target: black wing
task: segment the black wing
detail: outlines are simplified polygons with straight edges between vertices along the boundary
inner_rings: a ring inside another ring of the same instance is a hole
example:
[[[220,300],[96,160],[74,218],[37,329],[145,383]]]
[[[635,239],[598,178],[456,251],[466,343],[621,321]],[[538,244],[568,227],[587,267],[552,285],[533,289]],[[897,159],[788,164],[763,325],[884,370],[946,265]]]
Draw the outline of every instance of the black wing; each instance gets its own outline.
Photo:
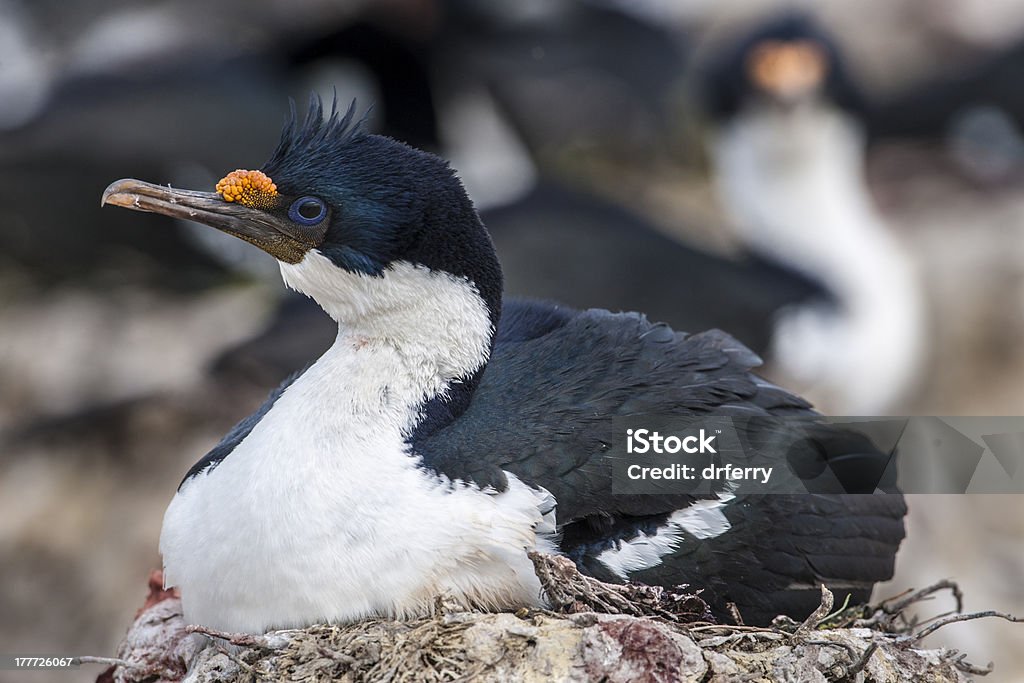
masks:
[[[468,409],[454,422],[413,444],[427,466],[449,476],[504,490],[506,469],[530,484],[546,487],[559,500],[559,517],[564,523],[594,514],[645,514],[664,511],[664,496],[610,496],[611,476],[610,463],[603,456],[611,445],[613,417],[645,414],[753,416],[813,414],[806,402],[750,373],[760,361],[752,352],[723,332],[715,330],[693,335],[675,332],[665,324],[651,324],[643,315],[632,313],[615,314],[602,310],[576,311],[544,303],[512,301],[505,304],[495,349]],[[670,496],[672,503],[688,500]]]
[[[692,505],[697,498],[687,495],[612,495],[610,451],[613,417],[640,414],[749,416],[814,415],[807,403],[751,373],[760,359],[720,330],[686,336],[636,314],[616,314],[595,310],[580,312],[548,305],[507,302],[495,350],[467,411],[457,420],[414,445],[428,468],[502,491],[509,471],[528,484],[546,488],[556,499],[562,550],[584,570],[605,579],[615,578],[596,557],[603,551],[658,532],[672,513]],[[741,496],[724,507],[730,530],[713,538],[699,539],[685,532],[675,550],[655,566],[628,576],[654,583],[687,583],[706,589],[709,600],[720,613],[726,602],[737,602],[748,621],[763,621],[782,611],[799,615],[817,606],[818,582],[825,581],[863,600],[874,582],[891,576],[894,554],[903,536],[903,502],[901,496],[816,496],[808,495]],[[859,444],[852,455],[849,440],[823,438],[818,442],[822,458],[841,457],[884,469],[889,456]]]

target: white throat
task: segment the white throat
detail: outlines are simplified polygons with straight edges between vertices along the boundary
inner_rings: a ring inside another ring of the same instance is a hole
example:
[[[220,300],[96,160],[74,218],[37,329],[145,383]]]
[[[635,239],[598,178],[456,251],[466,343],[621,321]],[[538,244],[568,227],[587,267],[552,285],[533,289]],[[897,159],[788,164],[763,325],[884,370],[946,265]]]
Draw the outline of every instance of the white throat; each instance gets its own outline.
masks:
[[[425,391],[436,393],[450,380],[472,374],[488,360],[493,330],[487,306],[472,283],[443,272],[437,272],[405,262],[394,263],[379,276],[352,273],[339,268],[317,251],[311,250],[299,264],[279,264],[286,285],[316,300],[339,325],[339,335],[336,345],[389,349],[396,355],[394,362],[405,366],[401,370],[393,369],[389,375],[411,373],[409,379]]]
[[[740,235],[757,251],[823,282],[838,297],[843,311],[837,313],[820,309],[799,309],[781,318],[775,338],[774,361],[828,410],[852,415],[881,413],[895,408],[917,375],[924,336],[922,295],[913,263],[875,208],[864,178],[864,140],[858,124],[849,115],[822,103],[803,103],[790,109],[759,107],[742,113],[721,132],[714,149],[720,193]]]

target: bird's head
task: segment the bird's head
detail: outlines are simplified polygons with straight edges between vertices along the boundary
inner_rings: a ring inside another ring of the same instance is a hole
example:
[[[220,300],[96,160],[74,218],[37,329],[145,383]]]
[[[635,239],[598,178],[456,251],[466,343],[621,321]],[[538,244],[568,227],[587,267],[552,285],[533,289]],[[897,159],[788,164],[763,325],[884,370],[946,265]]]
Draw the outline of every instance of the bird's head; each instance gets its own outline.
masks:
[[[719,119],[728,119],[755,102],[786,108],[807,101],[826,101],[842,109],[860,111],[861,97],[848,77],[838,48],[834,40],[811,18],[801,13],[787,13],[760,24],[743,36],[735,38],[708,60],[702,78],[703,99],[710,114]]]
[[[477,329],[488,349],[500,314],[502,286],[500,268],[489,237],[456,175],[444,160],[385,137],[365,133],[354,117],[354,103],[343,116],[335,105],[326,117],[320,100],[314,96],[305,120],[297,118],[294,107],[275,151],[260,171],[234,171],[221,180],[213,192],[188,191],[126,178],[108,186],[101,202],[201,222],[251,243],[278,259],[285,284],[315,299],[339,323],[371,336],[399,334],[398,326],[437,325]]]

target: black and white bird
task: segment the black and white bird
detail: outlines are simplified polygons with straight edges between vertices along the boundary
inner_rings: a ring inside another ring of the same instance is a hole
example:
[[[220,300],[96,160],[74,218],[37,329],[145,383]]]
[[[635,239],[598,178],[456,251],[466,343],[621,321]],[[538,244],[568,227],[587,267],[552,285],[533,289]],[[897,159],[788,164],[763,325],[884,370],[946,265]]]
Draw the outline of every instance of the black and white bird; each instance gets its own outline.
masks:
[[[701,79],[704,105],[717,127],[708,142],[721,202],[746,246],[763,257],[785,265],[822,284],[834,299],[793,306],[778,317],[769,356],[788,379],[808,392],[832,414],[875,415],[901,410],[922,370],[927,337],[925,304],[914,262],[876,208],[865,178],[866,141],[861,120],[866,101],[848,72],[836,42],[807,15],[790,13],[763,22],[706,60]]]
[[[251,243],[276,257],[285,283],[316,300],[339,325],[336,343],[308,369],[287,381],[187,473],[166,513],[160,543],[167,584],[179,587],[187,621],[225,630],[254,632],[379,615],[403,617],[429,612],[441,594],[468,608],[499,609],[541,605],[540,586],[526,552],[532,549],[566,554],[585,572],[606,579],[692,585],[722,615],[731,601],[749,622],[763,623],[779,612],[804,616],[817,606],[821,581],[856,600],[866,599],[874,582],[889,578],[903,531],[904,503],[900,495],[715,495],[614,495],[608,453],[615,417],[651,411],[684,415],[812,415],[804,401],[750,373],[758,358],[723,332],[677,333],[642,316],[502,300],[502,274],[490,239],[456,175],[443,160],[387,138],[362,132],[352,112],[325,114],[316,98],[304,122],[292,116],[270,161],[259,171],[234,171],[217,184],[217,193],[186,191],[126,178],[107,187],[103,203],[194,219]],[[874,491],[889,456],[867,447],[832,451],[819,453],[872,473],[854,491]]]

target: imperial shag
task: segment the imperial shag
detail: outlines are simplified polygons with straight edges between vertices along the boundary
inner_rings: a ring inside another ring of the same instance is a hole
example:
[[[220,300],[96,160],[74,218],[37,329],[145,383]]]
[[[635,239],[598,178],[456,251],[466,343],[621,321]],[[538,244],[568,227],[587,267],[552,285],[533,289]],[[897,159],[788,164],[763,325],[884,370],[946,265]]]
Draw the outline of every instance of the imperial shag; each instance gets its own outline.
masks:
[[[710,58],[704,72],[704,103],[718,125],[709,142],[722,202],[749,248],[822,284],[833,296],[833,301],[816,300],[795,305],[779,314],[769,355],[779,368],[834,413],[856,416],[898,412],[920,377],[926,346],[925,304],[913,262],[876,208],[865,178],[866,141],[861,120],[865,100],[847,70],[837,43],[810,18],[794,12],[764,22]]]
[[[115,182],[103,194],[103,203],[197,220],[250,242],[277,258],[285,284],[315,299],[339,325],[336,343],[306,371],[288,380],[187,473],[166,513],[160,543],[167,585],[179,586],[187,621],[227,630],[253,632],[378,615],[407,616],[428,612],[442,593],[466,608],[502,609],[541,604],[540,587],[526,551],[561,552],[600,579],[693,585],[721,615],[731,601],[749,622],[763,622],[780,612],[803,615],[817,605],[821,581],[859,601],[867,598],[873,583],[889,577],[903,532],[904,503],[899,495],[613,495],[608,454],[613,417],[645,410],[684,415],[808,415],[807,403],[751,374],[758,358],[721,331],[686,335],[640,316],[502,300],[501,270],[491,241],[455,174],[443,160],[390,139],[362,132],[349,111],[326,116],[315,98],[304,122],[292,116],[270,161],[259,171],[235,171],[218,183],[216,193],[186,191],[129,179]],[[839,455],[870,469],[885,457],[868,449]]]

